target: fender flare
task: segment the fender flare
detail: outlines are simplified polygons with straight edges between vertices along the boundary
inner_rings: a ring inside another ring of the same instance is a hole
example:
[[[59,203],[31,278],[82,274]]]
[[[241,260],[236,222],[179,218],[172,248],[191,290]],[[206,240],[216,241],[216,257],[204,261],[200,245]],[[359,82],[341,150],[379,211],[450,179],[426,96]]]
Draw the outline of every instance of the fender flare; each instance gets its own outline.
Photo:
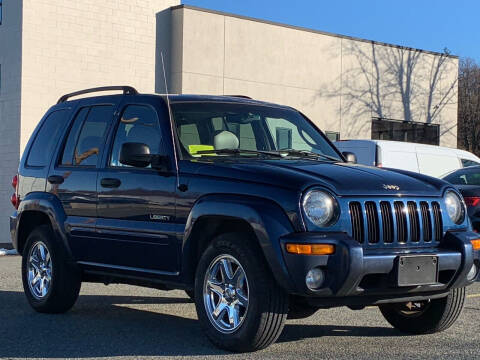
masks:
[[[16,226],[15,239],[18,245],[19,227],[22,221],[22,216],[28,212],[40,212],[47,216],[50,222],[53,232],[62,243],[68,255],[72,258],[71,250],[69,246],[65,228],[66,214],[60,200],[54,194],[42,192],[30,192],[21,201],[17,213],[17,222]]]
[[[182,273],[187,274],[191,271],[189,257],[194,248],[195,241],[193,232],[198,221],[205,217],[219,217],[245,221],[250,225],[271,271],[276,280],[281,287],[288,291],[294,287],[287,269],[279,239],[283,236],[294,232],[293,226],[286,214],[279,205],[269,200],[256,197],[225,194],[203,196],[196,202],[189,213],[182,242]]]

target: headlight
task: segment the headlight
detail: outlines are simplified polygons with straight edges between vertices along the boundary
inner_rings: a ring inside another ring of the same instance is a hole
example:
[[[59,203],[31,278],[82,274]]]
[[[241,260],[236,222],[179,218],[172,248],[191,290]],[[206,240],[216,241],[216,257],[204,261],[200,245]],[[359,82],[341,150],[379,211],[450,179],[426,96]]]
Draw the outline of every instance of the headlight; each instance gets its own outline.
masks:
[[[334,197],[325,191],[317,190],[311,190],[305,194],[302,204],[304,212],[311,222],[320,227],[325,227],[333,225],[337,221],[339,214],[339,208],[338,203]]]
[[[465,219],[465,211],[462,200],[460,198],[455,192],[450,190],[446,194],[444,199],[447,212],[451,220],[457,225],[462,223]]]

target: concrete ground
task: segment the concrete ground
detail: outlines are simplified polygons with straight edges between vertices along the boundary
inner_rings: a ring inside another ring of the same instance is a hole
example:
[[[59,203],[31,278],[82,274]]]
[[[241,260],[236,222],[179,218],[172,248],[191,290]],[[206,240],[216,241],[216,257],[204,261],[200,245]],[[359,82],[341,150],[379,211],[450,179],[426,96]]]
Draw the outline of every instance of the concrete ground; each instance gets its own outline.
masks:
[[[319,311],[308,319],[287,321],[284,331],[277,343],[260,352],[247,354],[231,354],[217,349],[210,344],[203,334],[197,322],[194,306],[181,291],[166,292],[130,286],[116,285],[83,284],[79,301],[70,312],[60,315],[48,315],[35,313],[29,306],[24,296],[20,276],[20,256],[0,256],[0,358],[189,358],[272,359],[328,358],[337,359],[380,359],[391,358],[414,359],[480,359],[480,282],[470,287],[465,308],[460,318],[453,327],[442,333],[423,336],[404,336],[389,326],[376,308],[368,308],[362,311],[352,311],[346,308]]]

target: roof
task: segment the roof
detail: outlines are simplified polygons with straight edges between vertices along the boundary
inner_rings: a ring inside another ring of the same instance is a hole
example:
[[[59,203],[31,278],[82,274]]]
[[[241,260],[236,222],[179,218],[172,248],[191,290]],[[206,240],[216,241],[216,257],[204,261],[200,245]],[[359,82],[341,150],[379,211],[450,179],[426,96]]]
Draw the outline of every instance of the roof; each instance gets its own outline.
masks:
[[[235,103],[249,105],[258,105],[275,107],[279,108],[292,109],[289,106],[278,104],[252,99],[246,96],[240,95],[214,95],[192,94],[168,94],[169,101],[172,103],[189,102],[222,102]],[[108,98],[127,96],[156,97],[160,97],[166,100],[167,94],[145,93],[139,93],[133,88],[131,88],[133,92],[126,94],[101,94],[101,89],[103,88],[95,88],[82,90],[75,93],[63,95],[57,105],[68,104],[78,101],[83,101],[87,99]],[[92,94],[99,91],[100,95],[83,96],[79,98],[69,99],[70,96]],[[105,87],[109,89],[113,87]]]
[[[171,10],[186,9],[209,13],[250,21],[288,28],[296,30],[314,33],[329,36],[369,43],[390,47],[420,52],[439,56],[443,56],[447,55],[444,53],[421,49],[409,47],[361,38],[318,30],[297,26],[277,22],[240,15],[193,6],[183,4],[171,7]],[[447,57],[458,59],[457,55],[448,54]]]
[[[255,105],[273,106],[276,107],[290,108],[289,106],[272,103],[253,99],[240,95],[213,95],[191,94],[170,94],[168,95],[170,103],[187,102],[224,102],[244,104]],[[166,98],[165,94],[159,95]]]

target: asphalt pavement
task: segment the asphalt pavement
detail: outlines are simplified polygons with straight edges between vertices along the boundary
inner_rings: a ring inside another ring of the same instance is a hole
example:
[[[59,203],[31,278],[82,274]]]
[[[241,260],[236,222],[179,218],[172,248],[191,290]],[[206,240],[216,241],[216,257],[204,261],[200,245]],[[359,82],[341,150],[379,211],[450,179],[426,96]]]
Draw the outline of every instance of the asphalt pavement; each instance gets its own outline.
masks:
[[[78,302],[69,313],[58,315],[37,314],[30,308],[23,293],[20,275],[20,256],[2,256],[0,260],[0,358],[214,358],[243,359],[370,359],[480,359],[480,283],[470,286],[464,312],[453,327],[442,333],[422,336],[406,336],[391,328],[374,306],[360,311],[352,311],[345,307],[319,311],[311,317],[303,320],[289,320],[277,343],[262,351],[246,354],[233,354],[219,350],[210,344],[202,332],[197,321],[194,304],[180,291],[161,291],[139,287],[119,285],[83,284]]]

